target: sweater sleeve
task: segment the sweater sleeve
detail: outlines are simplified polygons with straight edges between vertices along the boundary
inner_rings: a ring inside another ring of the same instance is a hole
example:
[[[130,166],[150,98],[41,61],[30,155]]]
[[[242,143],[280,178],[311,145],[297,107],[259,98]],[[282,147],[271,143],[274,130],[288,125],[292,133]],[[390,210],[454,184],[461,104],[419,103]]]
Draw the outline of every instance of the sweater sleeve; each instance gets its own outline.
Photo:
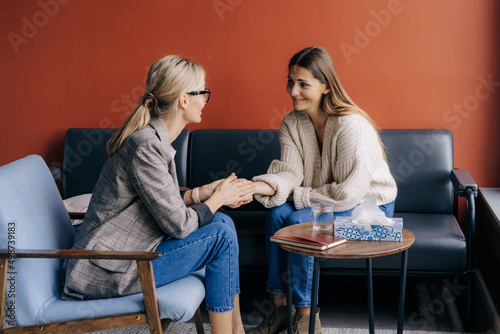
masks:
[[[374,173],[377,168],[377,161],[383,161],[382,151],[375,132],[372,126],[359,117],[351,117],[348,121],[347,117],[342,120],[341,124],[342,128],[339,133],[333,152],[336,152],[335,164],[332,168],[333,176],[334,181],[316,188],[306,187],[297,187],[293,189],[295,207],[298,209],[309,207],[316,202],[334,203],[334,208],[336,212],[345,211],[353,208],[357,205],[367,196]]]
[[[261,181],[268,183],[276,192],[273,196],[255,195],[254,198],[267,208],[278,206],[285,203],[293,188],[300,186],[303,180],[304,175],[303,170],[302,155],[291,133],[294,124],[286,116],[281,125],[279,137],[281,149],[281,156],[280,160],[273,160],[270,165],[267,174],[257,176],[252,179],[254,182]]]

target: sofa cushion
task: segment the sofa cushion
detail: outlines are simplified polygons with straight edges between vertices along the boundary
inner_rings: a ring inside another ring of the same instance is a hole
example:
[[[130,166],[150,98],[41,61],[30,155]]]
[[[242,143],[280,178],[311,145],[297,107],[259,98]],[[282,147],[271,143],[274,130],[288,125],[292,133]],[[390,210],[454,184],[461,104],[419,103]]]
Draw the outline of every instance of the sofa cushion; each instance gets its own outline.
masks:
[[[68,198],[63,200],[64,205],[69,213],[86,213],[87,209],[88,209],[91,197],[92,194],[81,194],[83,195],[79,195]],[[80,219],[72,219],[71,221],[74,226],[77,225],[82,224],[80,223],[84,220]]]
[[[381,137],[384,144],[391,172],[397,183],[398,191],[395,208],[395,212],[426,213],[433,213],[452,214],[454,190],[450,181],[450,175],[453,168],[453,141],[451,132],[447,130],[433,129],[392,129],[381,131]]]
[[[107,159],[106,144],[116,129],[80,128],[71,128],[66,131],[64,150],[63,167],[63,197],[67,198],[87,193],[92,193],[102,168]]]
[[[201,186],[222,178],[226,178],[233,172],[239,177],[251,180],[253,176],[266,173],[271,161],[280,158],[279,130],[269,129],[252,130],[244,129],[201,129],[193,131],[190,146],[190,164],[189,179],[191,187]],[[253,202],[238,209],[243,211],[266,210],[257,201]]]
[[[66,133],[64,149],[63,170],[63,192],[64,198],[67,198],[88,193],[92,193],[102,168],[108,157],[106,149],[106,145],[109,140],[116,129],[90,128],[70,128]],[[190,131],[185,128],[172,144],[172,145],[177,152],[175,158],[179,186],[183,187],[187,187],[188,151],[189,137]]]
[[[457,221],[453,215],[441,214],[400,213],[394,215],[403,218],[404,228],[412,232],[415,236],[415,241],[408,251],[408,272],[458,273],[463,273],[466,268],[466,258],[467,250],[465,237],[462,232]],[[364,258],[359,260],[327,260],[322,262],[321,267],[324,268],[334,269],[338,268],[345,269],[362,269],[366,268],[366,262]],[[373,258],[373,268],[383,270],[399,270],[401,263],[401,253],[383,257]]]

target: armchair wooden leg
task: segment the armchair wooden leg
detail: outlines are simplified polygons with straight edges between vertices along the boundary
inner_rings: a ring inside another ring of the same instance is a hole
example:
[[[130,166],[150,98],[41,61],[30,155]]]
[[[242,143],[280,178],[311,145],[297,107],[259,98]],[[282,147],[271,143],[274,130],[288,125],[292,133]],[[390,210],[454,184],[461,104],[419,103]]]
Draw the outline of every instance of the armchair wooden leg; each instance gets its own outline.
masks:
[[[161,324],[163,332],[165,332],[168,327],[172,322],[172,319],[161,319]]]
[[[193,317],[195,324],[197,334],[204,334],[203,319],[202,320],[201,310],[199,306]],[[165,332],[170,324],[172,323],[172,319],[161,319],[161,323],[163,332]]]
[[[151,333],[158,334],[163,334],[159,312],[155,286],[154,279],[153,271],[151,261],[138,260],[137,263],[138,271],[142,288],[143,296],[146,310],[147,320]]]
[[[193,318],[194,318],[196,329],[198,334],[204,334],[203,320],[202,318],[201,311],[200,307],[198,307]]]
[[[151,333],[158,334],[162,334],[173,320],[169,319],[160,319],[157,299],[156,294],[156,289],[154,281],[154,276],[151,261],[146,261],[138,260],[137,263],[138,271],[142,288],[143,295],[147,317],[147,320]],[[204,334],[203,321],[200,308],[199,306],[193,317],[198,334]]]

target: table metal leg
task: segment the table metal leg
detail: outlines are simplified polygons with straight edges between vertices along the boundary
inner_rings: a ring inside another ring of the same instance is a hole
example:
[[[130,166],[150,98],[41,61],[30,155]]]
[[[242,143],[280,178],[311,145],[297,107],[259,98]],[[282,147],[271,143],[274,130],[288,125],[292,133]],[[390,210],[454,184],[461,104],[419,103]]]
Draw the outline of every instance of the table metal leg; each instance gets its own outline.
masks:
[[[407,268],[407,261],[408,257],[407,250],[402,251],[401,271],[401,275],[400,288],[399,297],[398,320],[397,333],[399,334],[403,333],[404,319],[404,314],[405,298],[406,290]]]
[[[373,282],[372,267],[372,263],[371,258],[367,258],[366,260],[367,270],[367,280],[368,296],[368,300],[369,322],[369,332],[370,334],[374,334],[374,311],[373,290]]]
[[[315,325],[316,303],[318,297],[319,277],[319,259],[315,257],[314,256],[313,276],[312,295],[311,300],[310,313],[309,334],[314,334]]]
[[[291,281],[291,258],[290,260],[291,255],[290,252],[286,252],[286,265],[287,271],[285,275],[286,292],[287,314],[287,322],[288,334],[292,334],[292,302]]]

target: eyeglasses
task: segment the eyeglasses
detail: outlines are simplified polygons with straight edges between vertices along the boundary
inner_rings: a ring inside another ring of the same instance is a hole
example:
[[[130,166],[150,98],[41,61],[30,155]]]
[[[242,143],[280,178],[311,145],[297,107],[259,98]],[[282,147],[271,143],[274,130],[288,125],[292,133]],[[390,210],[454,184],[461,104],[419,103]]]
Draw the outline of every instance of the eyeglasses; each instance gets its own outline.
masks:
[[[208,103],[209,99],[210,99],[211,91],[210,89],[205,89],[207,90],[193,91],[188,92],[185,94],[194,95],[203,95],[203,100],[204,98],[205,103]]]

